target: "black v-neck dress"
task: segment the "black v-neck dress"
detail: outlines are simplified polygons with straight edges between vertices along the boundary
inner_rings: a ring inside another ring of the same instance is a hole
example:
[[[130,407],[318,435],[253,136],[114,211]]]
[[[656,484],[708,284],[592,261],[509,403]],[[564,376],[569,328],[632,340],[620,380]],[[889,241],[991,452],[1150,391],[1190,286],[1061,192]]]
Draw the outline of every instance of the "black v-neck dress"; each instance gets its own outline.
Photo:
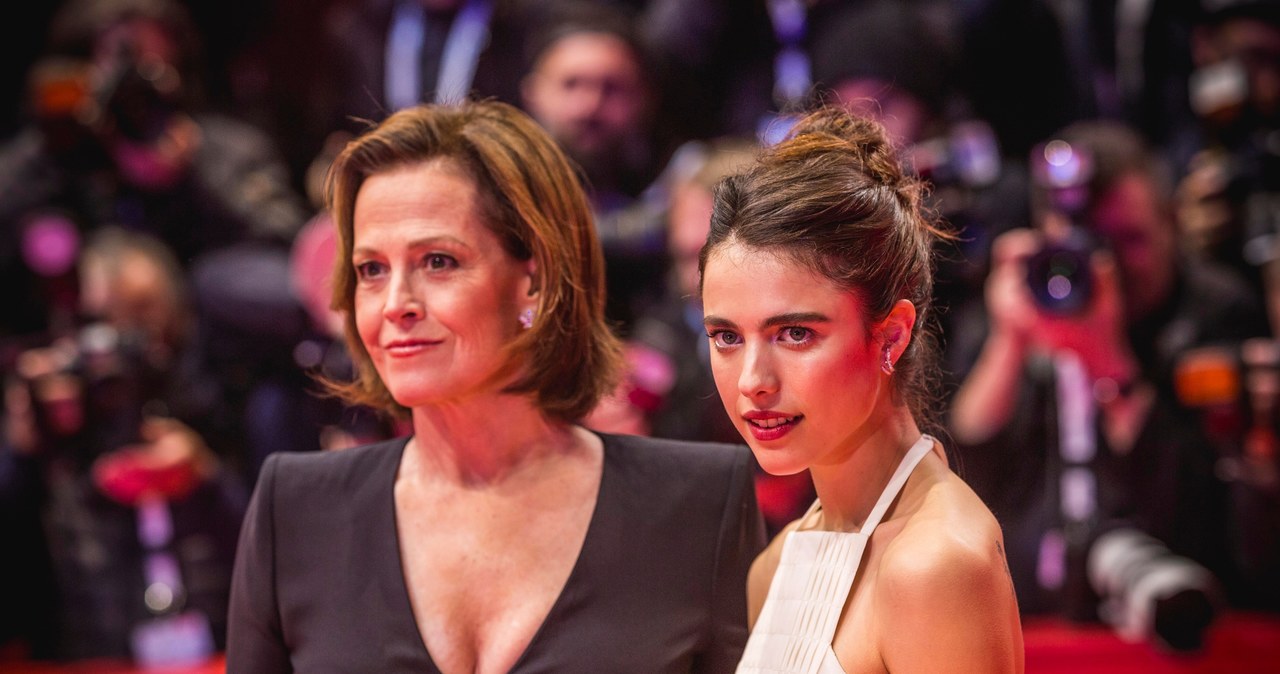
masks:
[[[747,638],[745,590],[748,567],[766,542],[752,486],[750,453],[744,447],[670,441],[604,434],[603,478],[582,550],[563,590],[512,672],[732,672]],[[231,593],[227,662],[228,672],[439,672],[420,638],[400,564],[393,487],[406,438],[339,452],[272,455],[264,466],[241,533]]]

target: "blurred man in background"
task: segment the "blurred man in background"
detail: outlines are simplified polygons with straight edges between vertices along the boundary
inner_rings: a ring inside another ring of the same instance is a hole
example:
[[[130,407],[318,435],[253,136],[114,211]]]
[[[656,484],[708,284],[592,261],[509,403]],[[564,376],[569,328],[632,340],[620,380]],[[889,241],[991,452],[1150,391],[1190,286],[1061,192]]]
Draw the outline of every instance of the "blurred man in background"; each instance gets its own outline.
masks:
[[[663,161],[653,143],[652,121],[657,102],[645,56],[636,39],[632,17],[621,9],[579,2],[561,3],[531,37],[529,70],[521,85],[523,107],[541,124],[581,168],[608,266],[610,316],[628,326],[639,302],[660,292],[662,281],[661,265],[664,242],[662,219],[663,197],[653,185]]]

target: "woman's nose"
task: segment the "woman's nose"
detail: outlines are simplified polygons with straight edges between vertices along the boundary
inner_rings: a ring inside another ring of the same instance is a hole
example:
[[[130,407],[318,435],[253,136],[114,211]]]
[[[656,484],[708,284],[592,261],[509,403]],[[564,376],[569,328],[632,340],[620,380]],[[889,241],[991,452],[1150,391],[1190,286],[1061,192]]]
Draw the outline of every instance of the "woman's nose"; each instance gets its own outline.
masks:
[[[743,365],[739,379],[739,389],[741,394],[749,398],[754,398],[775,393],[778,389],[779,381],[766,348],[760,347],[754,348],[748,347],[744,354]]]
[[[384,309],[384,317],[388,320],[396,322],[407,320],[421,319],[425,312],[424,306],[414,287],[412,281],[406,274],[393,272],[388,287],[388,293]]]

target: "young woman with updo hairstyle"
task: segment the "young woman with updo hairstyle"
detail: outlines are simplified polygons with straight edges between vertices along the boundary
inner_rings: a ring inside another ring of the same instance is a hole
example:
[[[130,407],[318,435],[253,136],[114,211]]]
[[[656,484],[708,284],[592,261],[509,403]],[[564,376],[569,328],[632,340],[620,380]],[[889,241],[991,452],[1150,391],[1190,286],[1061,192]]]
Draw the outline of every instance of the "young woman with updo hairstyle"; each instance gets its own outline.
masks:
[[[753,564],[748,585],[749,619],[754,627],[738,672],[1019,672],[1023,666],[1022,637],[1014,592],[1005,564],[1001,532],[990,511],[949,467],[942,444],[922,431],[933,427],[931,386],[936,379],[936,353],[929,325],[934,242],[949,235],[922,210],[922,184],[904,172],[880,124],[834,109],[820,109],[798,123],[787,140],[765,151],[750,168],[718,184],[710,235],[701,255],[702,296],[714,375],[723,405],[765,470],[778,475],[810,470],[818,498],[808,512],[783,530]]]
[[[577,423],[612,388],[620,366],[620,346],[604,320],[604,263],[585,197],[569,163],[547,134],[522,112],[502,103],[469,103],[457,107],[425,106],[399,111],[343,149],[330,172],[330,205],[339,232],[333,306],[344,313],[347,342],[358,371],[356,382],[338,388],[347,398],[410,418],[413,435],[384,443],[321,454],[273,454],[264,464],[242,533],[230,605],[228,672],[728,672],[736,665],[746,638],[745,582],[751,560],[765,545],[752,488],[750,455],[744,447],[654,440],[590,432]]]

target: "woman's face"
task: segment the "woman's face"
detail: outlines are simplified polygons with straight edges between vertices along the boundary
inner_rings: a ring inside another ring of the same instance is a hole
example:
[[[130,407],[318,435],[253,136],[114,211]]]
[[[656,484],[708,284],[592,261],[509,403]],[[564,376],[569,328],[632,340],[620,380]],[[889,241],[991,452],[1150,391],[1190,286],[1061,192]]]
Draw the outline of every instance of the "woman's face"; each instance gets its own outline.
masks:
[[[354,305],[358,333],[381,379],[397,402],[409,408],[463,401],[485,391],[484,384],[503,363],[503,347],[520,329],[518,314],[536,303],[530,292],[534,263],[517,261],[505,251],[498,236],[486,225],[473,181],[448,162],[434,161],[399,167],[365,179],[355,201],[352,264],[356,278]]]
[[[880,367],[883,355],[863,318],[861,303],[854,295],[789,259],[731,242],[716,249],[705,264],[703,283],[705,321],[711,344],[711,363],[717,388],[726,410],[766,471],[773,474],[791,474],[812,466],[841,462],[859,441],[882,395],[888,393]]]

